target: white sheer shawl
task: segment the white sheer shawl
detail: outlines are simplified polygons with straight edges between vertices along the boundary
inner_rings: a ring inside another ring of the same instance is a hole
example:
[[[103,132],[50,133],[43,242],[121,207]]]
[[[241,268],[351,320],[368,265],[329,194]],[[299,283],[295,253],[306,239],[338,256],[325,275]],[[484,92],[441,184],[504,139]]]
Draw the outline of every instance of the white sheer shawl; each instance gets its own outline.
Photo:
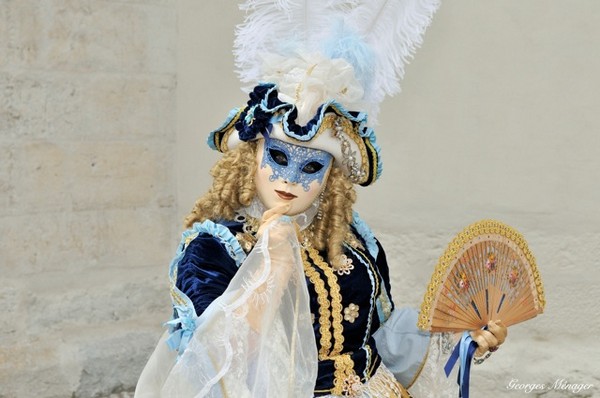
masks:
[[[170,352],[164,341],[167,336],[163,337],[142,373],[136,389],[135,398],[164,397],[312,397],[317,374],[317,350],[311,319],[308,294],[296,231],[297,225],[286,216],[268,227],[238,271],[223,295],[213,302],[197,320],[197,327],[185,351],[177,359],[175,353]]]

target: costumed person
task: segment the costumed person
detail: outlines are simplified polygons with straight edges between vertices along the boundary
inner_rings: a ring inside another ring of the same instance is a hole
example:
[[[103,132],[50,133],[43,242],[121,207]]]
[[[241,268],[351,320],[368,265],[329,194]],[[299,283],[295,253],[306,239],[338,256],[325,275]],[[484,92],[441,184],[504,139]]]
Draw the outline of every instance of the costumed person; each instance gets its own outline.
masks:
[[[141,375],[135,397],[409,397],[409,388],[415,397],[456,396],[456,381],[447,379],[442,370],[454,342],[448,333],[430,334],[417,329],[417,311],[394,308],[385,252],[370,229],[353,210],[356,184],[368,187],[381,175],[382,163],[371,122],[384,95],[396,93],[406,58],[412,55],[439,2],[430,0],[299,2],[275,0],[245,2],[246,20],[237,30],[236,54],[241,80],[251,84],[247,106],[232,111],[223,125],[209,135],[209,145],[224,154],[212,169],[213,185],[197,202],[185,222],[187,228],[169,270],[174,314],[165,333]],[[471,333],[481,355],[503,343],[507,329],[500,323],[491,322],[488,329]]]

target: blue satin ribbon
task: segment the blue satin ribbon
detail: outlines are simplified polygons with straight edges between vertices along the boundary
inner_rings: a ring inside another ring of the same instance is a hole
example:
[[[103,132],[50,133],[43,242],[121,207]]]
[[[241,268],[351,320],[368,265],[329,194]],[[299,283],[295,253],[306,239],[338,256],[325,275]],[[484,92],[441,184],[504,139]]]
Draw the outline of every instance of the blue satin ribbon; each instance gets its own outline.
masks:
[[[192,312],[189,308],[182,306],[174,306],[180,318],[173,319],[165,323],[165,325],[169,326],[170,331],[170,335],[166,341],[167,345],[173,350],[178,350],[178,357],[183,353],[193,335],[196,326],[194,317],[192,316]],[[174,330],[177,325],[182,325],[179,329]]]
[[[456,346],[453,351],[444,368],[447,377],[449,376],[458,359],[460,358],[459,373],[458,372],[457,382],[459,386],[459,398],[469,398],[469,390],[470,368],[474,354],[478,346],[476,342],[472,340],[469,332],[465,331],[462,336],[460,341]]]

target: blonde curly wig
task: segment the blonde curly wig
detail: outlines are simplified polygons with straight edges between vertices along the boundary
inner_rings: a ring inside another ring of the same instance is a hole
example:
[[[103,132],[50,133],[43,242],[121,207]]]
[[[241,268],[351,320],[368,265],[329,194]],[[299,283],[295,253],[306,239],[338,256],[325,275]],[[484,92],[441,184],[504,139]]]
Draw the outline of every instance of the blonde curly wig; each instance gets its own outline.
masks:
[[[191,213],[186,217],[184,225],[189,228],[196,222],[201,222],[208,219],[213,220],[234,220],[236,210],[250,205],[256,194],[256,187],[254,182],[257,166],[257,142],[243,142],[233,149],[226,152],[220,160],[210,169],[213,180],[212,186],[206,194],[197,200]],[[352,207],[356,200],[356,194],[353,183],[345,176],[340,168],[333,166],[328,176],[319,208],[323,217],[315,218],[308,230],[307,236],[311,245],[320,251],[325,251],[330,264],[337,268],[341,262],[340,257],[343,252],[342,244],[350,232],[350,225],[352,221]]]

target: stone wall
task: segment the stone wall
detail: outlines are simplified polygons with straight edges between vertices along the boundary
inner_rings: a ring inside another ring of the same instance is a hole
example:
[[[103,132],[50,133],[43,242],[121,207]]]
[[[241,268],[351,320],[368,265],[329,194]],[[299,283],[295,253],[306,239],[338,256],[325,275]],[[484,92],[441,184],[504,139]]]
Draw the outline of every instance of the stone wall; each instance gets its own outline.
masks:
[[[149,313],[168,318],[168,294],[163,276],[176,240],[177,226],[175,203],[176,55],[177,16],[172,0],[47,0],[0,0],[0,246],[0,397],[91,397],[131,389],[160,331],[160,323],[147,319]]]

